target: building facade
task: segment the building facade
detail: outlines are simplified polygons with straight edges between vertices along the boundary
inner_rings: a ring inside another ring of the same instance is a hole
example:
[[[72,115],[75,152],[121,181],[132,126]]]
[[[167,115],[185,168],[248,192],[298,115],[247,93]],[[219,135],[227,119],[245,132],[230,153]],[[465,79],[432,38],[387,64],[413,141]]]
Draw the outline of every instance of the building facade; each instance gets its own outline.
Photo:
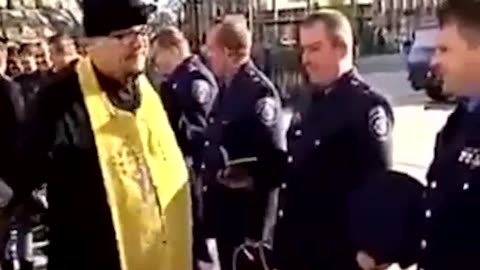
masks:
[[[384,28],[394,35],[401,36],[410,36],[418,24],[427,18],[433,17],[435,14],[435,10],[441,0],[375,0],[374,5],[374,9],[375,19],[374,24],[378,27]]]

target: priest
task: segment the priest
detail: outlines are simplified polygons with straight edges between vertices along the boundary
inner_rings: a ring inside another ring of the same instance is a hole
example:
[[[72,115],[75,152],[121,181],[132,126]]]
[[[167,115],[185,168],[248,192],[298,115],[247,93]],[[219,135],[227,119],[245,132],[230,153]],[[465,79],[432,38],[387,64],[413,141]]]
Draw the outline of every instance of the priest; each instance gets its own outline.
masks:
[[[48,184],[50,245],[48,249],[49,269],[156,270],[191,270],[191,206],[187,170],[159,97],[143,75],[143,71],[148,50],[147,12],[143,5],[132,0],[83,0],[85,34],[88,38],[87,56],[70,67],[56,74],[51,83],[39,95],[29,109],[27,119],[22,134],[22,169],[17,180],[10,182],[18,199],[28,197],[32,189],[43,183]]]

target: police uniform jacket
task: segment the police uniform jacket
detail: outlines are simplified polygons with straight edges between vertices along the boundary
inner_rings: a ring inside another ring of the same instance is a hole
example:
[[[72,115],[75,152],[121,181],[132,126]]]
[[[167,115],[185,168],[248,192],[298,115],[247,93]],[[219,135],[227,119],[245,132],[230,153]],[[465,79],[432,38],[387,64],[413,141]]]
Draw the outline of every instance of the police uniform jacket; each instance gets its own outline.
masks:
[[[40,92],[28,112],[28,117],[22,135],[22,163],[28,168],[19,172],[18,178],[11,182],[16,197],[20,200],[28,196],[32,189],[44,182],[48,182],[48,196],[49,206],[47,217],[49,229],[48,269],[102,269],[121,270],[115,231],[104,185],[93,134],[76,70],[72,67],[57,74],[48,87]],[[115,92],[107,91],[107,95],[115,106],[128,111],[136,110],[140,103],[139,91],[125,91],[124,97],[115,94],[118,86],[116,82],[96,72],[99,83],[104,89],[111,89]]]
[[[348,205],[352,191],[361,186],[362,182],[379,172],[385,171],[389,167],[390,159],[390,132],[392,128],[393,118],[391,107],[383,97],[375,93],[366,83],[361,80],[354,70],[344,75],[328,88],[322,91],[303,93],[294,110],[290,127],[287,134],[288,144],[287,173],[281,184],[277,224],[274,241],[274,250],[277,269],[283,270],[298,269],[311,270],[316,269],[341,270],[358,269],[355,259],[357,251],[349,237],[348,228]]]
[[[193,156],[199,158],[195,154],[202,150],[198,147],[201,143],[203,133],[207,125],[207,116],[211,109],[218,91],[218,87],[214,76],[202,62],[198,56],[191,56],[183,61],[174,71],[160,89],[162,97],[172,125],[175,129],[183,151],[187,155]]]
[[[480,269],[480,261],[478,256],[480,239],[480,220],[478,216],[480,209],[480,114],[478,106],[469,112],[465,104],[460,104],[450,116],[442,130],[437,134],[434,159],[427,174],[428,188],[424,198],[424,225],[421,239],[417,246],[421,249],[419,269],[435,270]]]
[[[281,107],[279,95],[270,81],[252,62],[243,65],[227,86],[221,89],[217,96],[215,104],[208,118],[208,124],[205,134],[201,163],[195,166],[203,180],[204,204],[204,214],[209,231],[220,229],[225,233],[247,236],[258,239],[261,235],[265,206],[269,189],[273,186],[272,180],[277,179],[281,162],[284,156],[281,146],[285,144],[280,127],[280,113]]]
[[[203,135],[207,125],[207,116],[211,109],[218,91],[218,87],[215,77],[201,61],[198,56],[191,56],[183,61],[160,87],[160,94],[168,115],[172,128],[173,128],[180,146],[184,154],[193,160],[194,163],[199,163],[200,154],[203,150]],[[196,257],[204,261],[211,261],[205,242],[205,231],[202,224],[202,218],[201,207],[202,203],[201,184],[197,184],[196,178],[193,174],[192,178],[193,188],[193,209],[195,213],[194,226],[194,252]]]

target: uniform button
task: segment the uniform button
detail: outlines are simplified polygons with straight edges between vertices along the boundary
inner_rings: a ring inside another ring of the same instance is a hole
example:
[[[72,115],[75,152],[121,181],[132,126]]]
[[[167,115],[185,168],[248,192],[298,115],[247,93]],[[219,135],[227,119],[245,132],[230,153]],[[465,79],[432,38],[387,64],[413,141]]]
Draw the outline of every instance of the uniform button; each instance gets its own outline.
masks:
[[[431,218],[432,214],[432,212],[429,208],[427,211],[426,209],[425,216],[427,218]]]
[[[209,123],[212,124],[214,124],[215,121],[213,117],[210,117],[209,119]]]
[[[319,146],[321,143],[321,141],[317,139],[317,140],[314,141],[314,145],[317,146]]]
[[[282,183],[281,186],[282,189],[286,189],[287,188],[287,184],[286,183]]]
[[[208,190],[208,186],[204,185],[206,186],[203,186],[202,190],[204,191],[202,192],[207,192]]]
[[[288,156],[287,161],[289,163],[293,163],[293,157],[292,156]]]
[[[283,210],[279,210],[278,215],[278,217],[282,218],[284,215],[284,214]]]
[[[425,199],[427,198],[427,193],[428,192],[424,191],[422,193],[422,198]]]
[[[205,163],[202,163],[201,165],[201,169],[204,170],[206,169],[206,167]]]
[[[431,189],[436,189],[437,187],[437,182],[436,181],[432,181],[430,187],[431,185]]]
[[[296,130],[295,132],[295,136],[299,137],[300,136],[302,135],[302,131],[300,130]]]
[[[470,187],[468,182],[466,183],[464,183],[463,188],[464,191],[468,190]]]
[[[204,142],[204,146],[206,147],[210,146],[210,142],[208,140]]]
[[[420,245],[421,247],[421,249],[426,249],[427,247],[427,241],[426,240],[422,240]]]

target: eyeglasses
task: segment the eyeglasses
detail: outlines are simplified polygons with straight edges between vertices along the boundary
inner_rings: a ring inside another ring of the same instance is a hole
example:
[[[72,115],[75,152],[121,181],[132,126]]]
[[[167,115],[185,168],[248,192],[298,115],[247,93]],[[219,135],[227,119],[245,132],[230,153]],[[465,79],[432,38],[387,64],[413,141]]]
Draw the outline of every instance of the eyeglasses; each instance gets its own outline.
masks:
[[[140,26],[136,26],[128,29],[116,31],[113,32],[108,35],[109,37],[124,41],[131,40],[131,38],[139,36],[144,37],[148,37],[151,35],[152,31],[151,27],[147,25],[142,25]]]

